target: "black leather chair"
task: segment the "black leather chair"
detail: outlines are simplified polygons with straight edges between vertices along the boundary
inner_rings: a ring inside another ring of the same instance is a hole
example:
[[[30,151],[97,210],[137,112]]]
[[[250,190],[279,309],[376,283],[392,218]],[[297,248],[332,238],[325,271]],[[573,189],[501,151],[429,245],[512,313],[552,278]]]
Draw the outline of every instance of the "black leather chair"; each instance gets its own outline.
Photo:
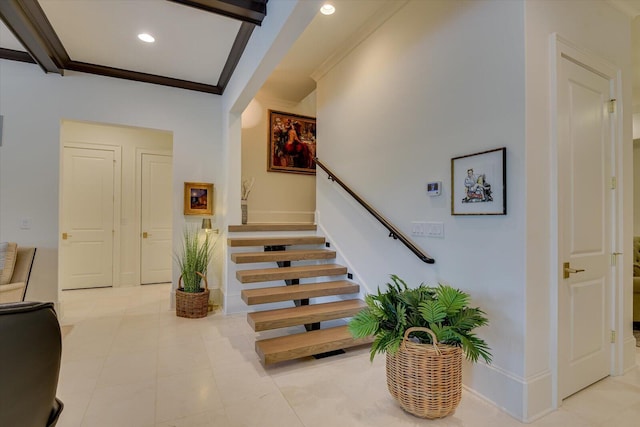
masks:
[[[13,427],[54,427],[64,406],[56,397],[61,359],[61,333],[59,323],[52,303],[28,302],[0,304],[0,426]]]

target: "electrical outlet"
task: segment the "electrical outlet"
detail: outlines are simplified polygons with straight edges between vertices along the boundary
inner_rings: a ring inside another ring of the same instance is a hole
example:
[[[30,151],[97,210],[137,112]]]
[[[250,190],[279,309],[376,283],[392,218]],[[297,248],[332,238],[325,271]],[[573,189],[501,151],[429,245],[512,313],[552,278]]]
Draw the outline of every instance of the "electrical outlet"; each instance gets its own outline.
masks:
[[[31,228],[31,220],[28,218],[23,218],[20,223],[20,229],[27,230]]]

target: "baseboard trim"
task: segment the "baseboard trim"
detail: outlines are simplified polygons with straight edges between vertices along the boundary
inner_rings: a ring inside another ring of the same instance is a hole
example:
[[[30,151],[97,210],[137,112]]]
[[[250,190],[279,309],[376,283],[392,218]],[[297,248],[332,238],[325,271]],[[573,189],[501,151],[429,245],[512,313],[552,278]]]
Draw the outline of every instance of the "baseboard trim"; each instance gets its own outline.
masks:
[[[488,365],[484,363],[471,364],[466,361],[463,371],[463,381],[465,389],[476,396],[490,403],[519,421],[529,423],[546,415],[554,410],[551,397],[552,381],[551,372],[547,370],[525,378],[512,373],[493,365]]]

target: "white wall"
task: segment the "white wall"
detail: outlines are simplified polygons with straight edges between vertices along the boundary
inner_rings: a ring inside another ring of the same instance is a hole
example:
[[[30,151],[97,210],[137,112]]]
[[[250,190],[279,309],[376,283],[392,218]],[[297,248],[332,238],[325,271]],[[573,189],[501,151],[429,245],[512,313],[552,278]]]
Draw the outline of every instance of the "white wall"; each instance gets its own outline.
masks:
[[[174,246],[180,241],[185,218],[182,213],[183,181],[224,183],[222,150],[221,97],[178,89],[70,72],[63,77],[56,75],[45,75],[37,65],[0,60],[0,114],[4,115],[4,132],[3,145],[0,149],[0,240],[14,240],[22,244],[36,245],[39,249],[38,255],[57,258],[58,235],[59,157],[60,124],[63,119],[99,122],[142,127],[172,131],[174,136],[173,167],[174,221]],[[51,293],[48,299],[57,300],[57,273],[52,271],[49,275]],[[22,217],[29,217],[32,222],[31,230],[21,230],[18,223]],[[216,195],[216,207],[221,203],[219,191]],[[221,268],[219,264],[215,269],[219,276]],[[177,283],[176,272],[173,282]]]
[[[269,110],[314,117],[316,113],[315,104],[316,98],[314,92],[297,105],[286,101],[261,97],[259,93],[242,115],[243,128],[242,133],[242,177],[246,179],[255,178],[255,184],[248,199],[249,223],[313,223],[315,218],[315,175],[307,175],[277,172],[267,172],[269,124]]]
[[[526,188],[527,218],[526,251],[527,257],[526,366],[524,382],[530,386],[528,390],[529,400],[525,418],[533,418],[553,404],[549,390],[555,354],[549,338],[554,334],[553,324],[556,313],[552,305],[550,295],[556,293],[555,279],[552,266],[558,262],[549,255],[556,243],[553,239],[555,225],[552,220],[555,204],[552,198],[555,191],[551,175],[555,150],[551,143],[550,104],[550,35],[556,33],[574,44],[620,69],[623,86],[618,104],[618,114],[623,114],[624,126],[617,132],[622,132],[622,147],[618,147],[617,155],[622,167],[618,172],[619,194],[623,196],[624,205],[618,219],[622,221],[617,237],[621,240],[618,251],[623,252],[625,294],[624,317],[628,319],[619,335],[626,344],[624,360],[615,359],[616,371],[620,372],[623,364],[626,368],[634,363],[631,332],[631,246],[633,231],[633,220],[631,114],[631,55],[630,18],[603,1],[586,1],[580,2],[560,0],[556,1],[525,1],[527,84],[526,168],[527,184]],[[622,324],[616,322],[614,327],[621,330]]]
[[[406,5],[318,82],[318,157],[359,194],[409,236],[412,221],[438,221],[444,223],[444,239],[415,237],[414,241],[437,260],[434,265],[424,264],[398,242],[388,238],[387,233],[373,218],[320,173],[317,180],[317,204],[319,223],[365,283],[369,292],[384,284],[394,272],[412,284],[446,282],[470,292],[473,302],[487,312],[491,325],[478,331],[492,347],[494,362],[490,369],[481,364],[466,369],[466,383],[516,416],[522,416],[522,387],[515,378],[521,378],[525,370],[525,184],[525,99],[524,2],[483,1],[479,2],[424,1],[414,0]],[[451,216],[450,158],[507,146],[507,174],[508,214],[504,216]],[[428,197],[425,192],[426,182],[441,179],[444,188],[441,197]]]

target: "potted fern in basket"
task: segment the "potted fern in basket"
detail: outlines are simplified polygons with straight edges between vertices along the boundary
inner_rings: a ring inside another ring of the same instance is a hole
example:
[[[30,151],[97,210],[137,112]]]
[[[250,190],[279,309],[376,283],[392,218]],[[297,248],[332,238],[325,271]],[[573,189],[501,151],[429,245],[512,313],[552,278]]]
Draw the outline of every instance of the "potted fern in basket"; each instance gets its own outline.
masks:
[[[180,275],[176,292],[176,315],[180,317],[193,318],[205,317],[208,312],[209,293],[207,278],[207,271],[216,241],[212,242],[210,234],[205,232],[204,240],[200,238],[198,229],[194,227],[185,227],[183,234],[183,244],[180,253],[174,256],[180,270]],[[204,289],[200,286],[204,282]]]
[[[484,312],[478,308],[469,307],[469,294],[447,285],[429,287],[423,284],[412,289],[399,277],[391,275],[392,283],[387,283],[387,291],[366,295],[367,307],[356,315],[349,323],[350,333],[357,338],[375,336],[371,349],[371,360],[379,353],[386,353],[387,384],[390,392],[405,410],[423,418],[441,418],[454,412],[461,398],[462,352],[469,361],[476,362],[480,357],[490,364],[491,354],[487,343],[472,332],[475,328],[488,324],[488,320]]]

